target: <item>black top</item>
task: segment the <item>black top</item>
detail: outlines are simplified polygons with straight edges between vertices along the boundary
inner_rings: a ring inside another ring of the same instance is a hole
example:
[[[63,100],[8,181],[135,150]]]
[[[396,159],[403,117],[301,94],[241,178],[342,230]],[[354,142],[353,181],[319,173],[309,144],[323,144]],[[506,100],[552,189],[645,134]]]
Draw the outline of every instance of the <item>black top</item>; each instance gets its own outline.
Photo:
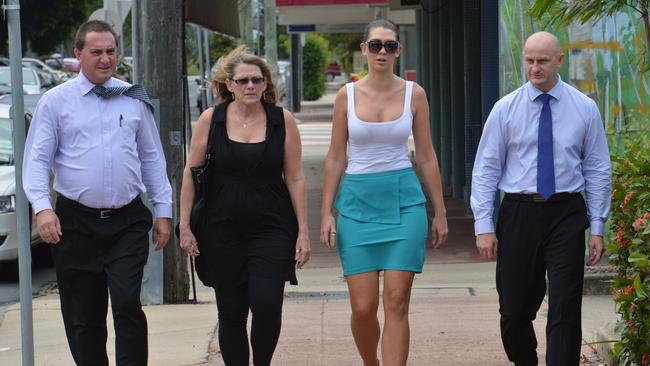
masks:
[[[263,103],[267,117],[265,141],[257,143],[243,143],[229,139],[226,126],[226,112],[228,103],[215,106],[212,121],[214,125],[213,146],[210,155],[210,173],[208,181],[208,212],[209,248],[202,248],[201,255],[214,268],[215,282],[220,285],[224,283],[235,284],[245,280],[247,274],[280,279],[296,284],[294,259],[298,228],[297,221],[286,184],[283,178],[285,133],[283,109],[270,104]]]

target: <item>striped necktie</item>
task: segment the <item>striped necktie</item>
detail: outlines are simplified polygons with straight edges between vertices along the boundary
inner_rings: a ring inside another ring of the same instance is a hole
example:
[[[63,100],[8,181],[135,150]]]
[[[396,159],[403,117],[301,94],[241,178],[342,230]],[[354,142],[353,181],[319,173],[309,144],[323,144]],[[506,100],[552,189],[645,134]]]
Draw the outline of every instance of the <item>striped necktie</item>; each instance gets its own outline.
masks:
[[[95,86],[90,90],[97,95],[104,98],[109,98],[118,95],[124,95],[132,98],[137,99],[145,103],[150,108],[153,113],[154,110],[153,105],[150,100],[146,91],[143,86],[139,85],[124,85],[126,86],[109,87],[99,86]]]
[[[537,177],[537,190],[546,200],[554,194],[556,189],[555,180],[553,146],[552,113],[551,115],[550,101],[551,95],[544,93],[536,98],[541,101],[542,107],[539,120],[538,137]]]

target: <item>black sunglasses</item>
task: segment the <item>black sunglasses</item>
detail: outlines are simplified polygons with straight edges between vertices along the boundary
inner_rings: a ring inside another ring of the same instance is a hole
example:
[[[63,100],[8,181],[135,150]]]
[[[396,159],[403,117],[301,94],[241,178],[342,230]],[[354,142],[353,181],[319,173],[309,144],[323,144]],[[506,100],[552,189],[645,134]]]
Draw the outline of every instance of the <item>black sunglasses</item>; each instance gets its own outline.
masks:
[[[372,39],[364,42],[367,46],[369,52],[375,54],[380,52],[383,47],[387,54],[392,54],[396,53],[400,45],[399,41],[392,40],[386,41],[383,44],[381,40],[376,39]]]
[[[250,78],[230,79],[233,82],[238,85],[248,85],[250,81],[251,82],[255,85],[257,85],[261,83],[265,80],[264,77],[252,77]]]

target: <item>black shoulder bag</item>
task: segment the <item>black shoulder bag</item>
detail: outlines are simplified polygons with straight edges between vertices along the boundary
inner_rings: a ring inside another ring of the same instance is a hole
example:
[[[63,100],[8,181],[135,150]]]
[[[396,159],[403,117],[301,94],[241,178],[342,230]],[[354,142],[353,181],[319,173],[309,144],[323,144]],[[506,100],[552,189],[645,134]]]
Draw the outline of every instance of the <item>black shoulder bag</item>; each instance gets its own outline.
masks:
[[[208,181],[210,173],[210,162],[213,143],[214,127],[215,123],[213,115],[208,134],[208,138],[204,163],[200,166],[190,167],[194,186],[195,193],[194,200],[190,216],[189,224],[190,228],[198,243],[202,244],[203,240],[204,230],[207,217],[206,211],[208,202]],[[217,113],[215,107],[213,114]]]

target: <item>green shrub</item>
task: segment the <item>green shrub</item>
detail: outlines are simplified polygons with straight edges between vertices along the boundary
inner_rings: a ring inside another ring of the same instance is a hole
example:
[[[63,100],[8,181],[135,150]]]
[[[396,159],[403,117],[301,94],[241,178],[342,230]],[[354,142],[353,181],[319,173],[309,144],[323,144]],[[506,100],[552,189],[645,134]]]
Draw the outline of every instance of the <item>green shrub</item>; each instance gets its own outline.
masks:
[[[650,182],[650,162],[647,142],[639,141],[629,145],[625,152],[613,155],[613,185],[611,217],[609,221],[611,237],[607,247],[610,263],[616,266],[617,272],[612,289],[618,312],[622,315],[616,329],[622,338],[615,345],[612,351],[614,359],[621,361],[621,365],[647,365],[650,357],[650,267],[649,263],[650,249]]]
[[[328,63],[329,43],[325,38],[315,34],[309,33],[306,37],[306,43],[303,49],[303,98],[310,101],[319,99],[324,93],[326,89],[326,80],[325,69]]]

